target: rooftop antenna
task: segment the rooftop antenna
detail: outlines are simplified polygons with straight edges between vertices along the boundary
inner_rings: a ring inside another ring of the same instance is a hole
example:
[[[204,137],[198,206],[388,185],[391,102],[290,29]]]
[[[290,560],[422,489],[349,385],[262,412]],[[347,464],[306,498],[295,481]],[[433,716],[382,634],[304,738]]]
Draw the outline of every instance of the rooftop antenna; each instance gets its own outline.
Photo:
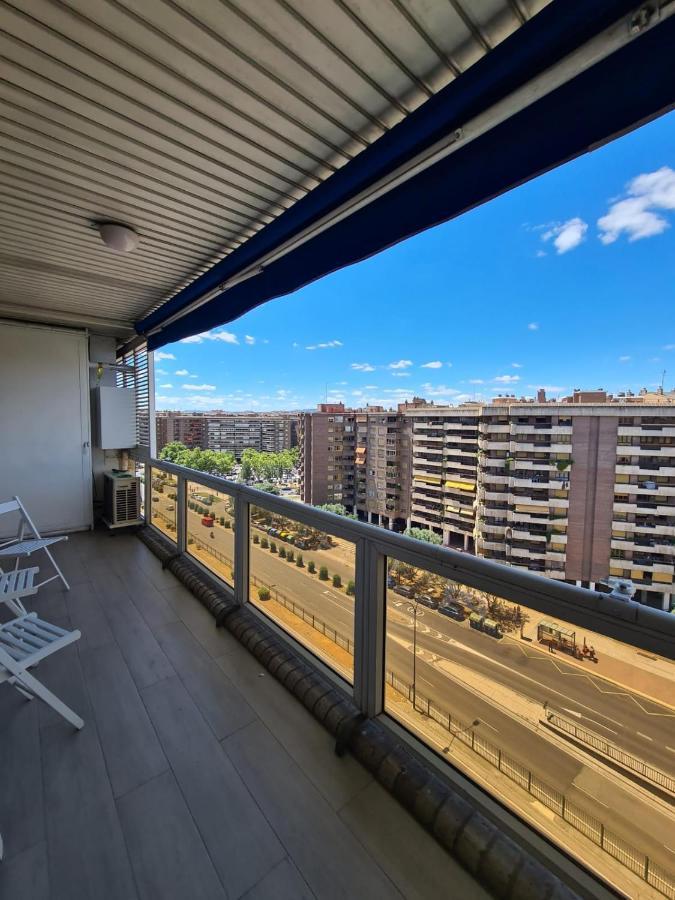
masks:
[[[661,387],[661,392],[663,395],[664,389],[664,384],[666,373],[666,372],[665,368],[662,372],[661,384],[660,389]]]

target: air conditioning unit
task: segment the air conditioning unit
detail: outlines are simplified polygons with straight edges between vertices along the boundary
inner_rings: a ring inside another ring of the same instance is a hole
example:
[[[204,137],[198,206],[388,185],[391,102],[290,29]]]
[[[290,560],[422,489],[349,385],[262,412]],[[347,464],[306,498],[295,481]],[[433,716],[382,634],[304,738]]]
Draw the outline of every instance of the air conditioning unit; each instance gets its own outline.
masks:
[[[109,528],[116,528],[143,524],[140,503],[140,481],[138,477],[123,473],[104,473],[104,509],[103,520]]]

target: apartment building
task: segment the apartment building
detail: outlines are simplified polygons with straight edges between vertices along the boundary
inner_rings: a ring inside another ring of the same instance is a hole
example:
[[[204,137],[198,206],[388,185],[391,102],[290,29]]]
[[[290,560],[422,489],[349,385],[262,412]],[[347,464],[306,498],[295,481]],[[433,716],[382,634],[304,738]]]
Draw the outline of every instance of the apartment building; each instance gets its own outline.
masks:
[[[189,447],[233,452],[238,460],[246,448],[267,452],[276,452],[296,446],[298,441],[298,413],[219,413],[211,412],[190,414],[171,412],[156,412],[158,452],[168,442],[177,440]]]
[[[343,503],[351,512],[355,501],[356,411],[345,408],[343,403],[329,404],[318,405],[316,412],[300,414],[299,429],[301,498],[305,503],[316,505],[327,503]]]
[[[229,414],[218,416],[209,416],[207,422],[207,444],[209,449],[231,451],[238,460],[244,451],[249,448],[265,452],[278,452],[292,447],[295,418],[288,415],[260,414],[245,415]]]
[[[444,408],[420,404],[395,410],[346,410],[343,405],[303,416],[302,459],[303,500],[310,503],[340,502],[368,521],[398,530],[411,526],[430,528],[442,536],[445,543],[500,562],[592,588],[609,577],[631,579],[639,600],[668,610],[673,602],[675,550],[675,414],[668,404],[620,403],[601,392],[582,392],[597,402],[547,402],[541,393],[537,402],[501,398],[499,403]]]
[[[639,600],[667,609],[672,602],[675,553],[675,415],[665,406],[609,404],[552,405],[483,409],[479,430],[479,460],[476,529],[477,554],[590,588],[612,576],[632,580]]]
[[[168,442],[179,441],[189,448],[198,448],[207,449],[207,422],[205,416],[198,414],[181,414],[170,412],[157,411],[156,416],[156,440],[158,453]]]

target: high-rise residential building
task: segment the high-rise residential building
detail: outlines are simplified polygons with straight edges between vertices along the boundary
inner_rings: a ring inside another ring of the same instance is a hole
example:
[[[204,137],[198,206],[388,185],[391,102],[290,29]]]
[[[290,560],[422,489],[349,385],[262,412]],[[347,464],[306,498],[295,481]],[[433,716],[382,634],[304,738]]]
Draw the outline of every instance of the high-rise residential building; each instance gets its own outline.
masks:
[[[238,460],[245,449],[250,448],[265,452],[277,452],[297,446],[298,438],[297,430],[299,413],[222,413],[210,412],[200,413],[156,412],[158,452],[168,441],[179,441],[190,447],[232,452]]]
[[[299,429],[301,500],[314,506],[329,503],[342,503],[350,509],[354,507],[355,489],[355,430],[356,414],[355,410],[346,410],[343,403],[318,405],[316,412],[300,414]]]
[[[302,498],[309,503],[340,502],[366,520],[401,531],[406,525],[433,529],[447,544],[508,564],[591,588],[611,577],[632,580],[638,600],[668,609],[674,596],[675,530],[675,413],[667,404],[625,403],[593,390],[591,404],[578,398],[579,392],[562,402],[547,402],[541,391],[536,402],[503,397],[498,404],[449,407],[417,404],[401,405],[398,410],[348,410],[341,404],[303,415],[301,428]]]
[[[178,441],[190,448],[198,447],[203,449],[207,449],[207,435],[206,418],[201,414],[188,414],[160,411],[156,413],[157,453],[169,442]]]

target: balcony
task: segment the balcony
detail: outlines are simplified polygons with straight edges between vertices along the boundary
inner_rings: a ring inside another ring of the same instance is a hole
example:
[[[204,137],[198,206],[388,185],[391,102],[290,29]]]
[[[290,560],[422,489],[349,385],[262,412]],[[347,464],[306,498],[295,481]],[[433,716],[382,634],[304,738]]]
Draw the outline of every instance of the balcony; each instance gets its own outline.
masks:
[[[226,629],[216,629],[211,615],[137,538],[96,532],[74,535],[55,552],[72,587],[69,592],[50,585],[41,589],[33,607],[42,615],[83,633],[79,642],[39,665],[39,676],[86,720],[79,734],[53,713],[4,686],[0,693],[2,784],[0,791],[5,857],[0,867],[0,894],[9,900],[51,898],[212,898],[268,896],[392,896],[393,885],[416,884],[436,897],[450,880],[466,897],[486,897],[463,869],[447,855],[353,758],[335,756],[330,735],[274,677],[261,677],[261,665]]]
[[[0,439],[4,492],[26,493],[40,528],[71,533],[56,553],[73,585],[69,592],[47,585],[27,605],[82,638],[38,667],[35,674],[86,719],[77,734],[37,701],[0,686],[0,829],[4,843],[0,888],[2,900],[262,900],[266,898],[488,898],[652,896],[675,894],[667,817],[653,789],[568,744],[549,716],[548,699],[565,691],[566,712],[595,727],[609,721],[626,757],[672,783],[672,761],[667,752],[675,636],[671,616],[562,583],[563,568],[526,558],[520,570],[431,545],[154,458],[154,361],[175,342],[228,336],[222,322],[462,213],[656,115],[669,104],[673,10],[646,6],[628,20],[622,3],[590,4],[581,27],[563,4],[477,3],[466,16],[442,0],[411,4],[275,4],[271,18],[253,4],[149,3],[53,4],[2,4],[7,164],[0,195],[11,213],[0,294],[3,414],[11,405]],[[136,535],[99,530],[103,474],[126,466],[144,480],[144,523]],[[352,498],[357,414],[335,415],[330,444],[340,477],[327,488],[309,447],[302,494]],[[112,446],[96,438],[89,392],[124,384],[137,405],[123,441]],[[600,654],[597,664],[541,647],[537,628],[543,617],[591,637]],[[421,422],[414,432],[438,454],[462,429]],[[121,235],[130,255],[114,254],[95,222]],[[448,530],[467,538],[474,522],[470,511]],[[619,680],[617,691],[588,690],[593,678]],[[440,312],[436,325],[440,337],[458,330]],[[475,457],[468,454],[451,464],[460,479]],[[412,421],[446,413],[412,410]],[[485,159],[500,157],[485,180]],[[381,490],[372,506],[388,506]]]

